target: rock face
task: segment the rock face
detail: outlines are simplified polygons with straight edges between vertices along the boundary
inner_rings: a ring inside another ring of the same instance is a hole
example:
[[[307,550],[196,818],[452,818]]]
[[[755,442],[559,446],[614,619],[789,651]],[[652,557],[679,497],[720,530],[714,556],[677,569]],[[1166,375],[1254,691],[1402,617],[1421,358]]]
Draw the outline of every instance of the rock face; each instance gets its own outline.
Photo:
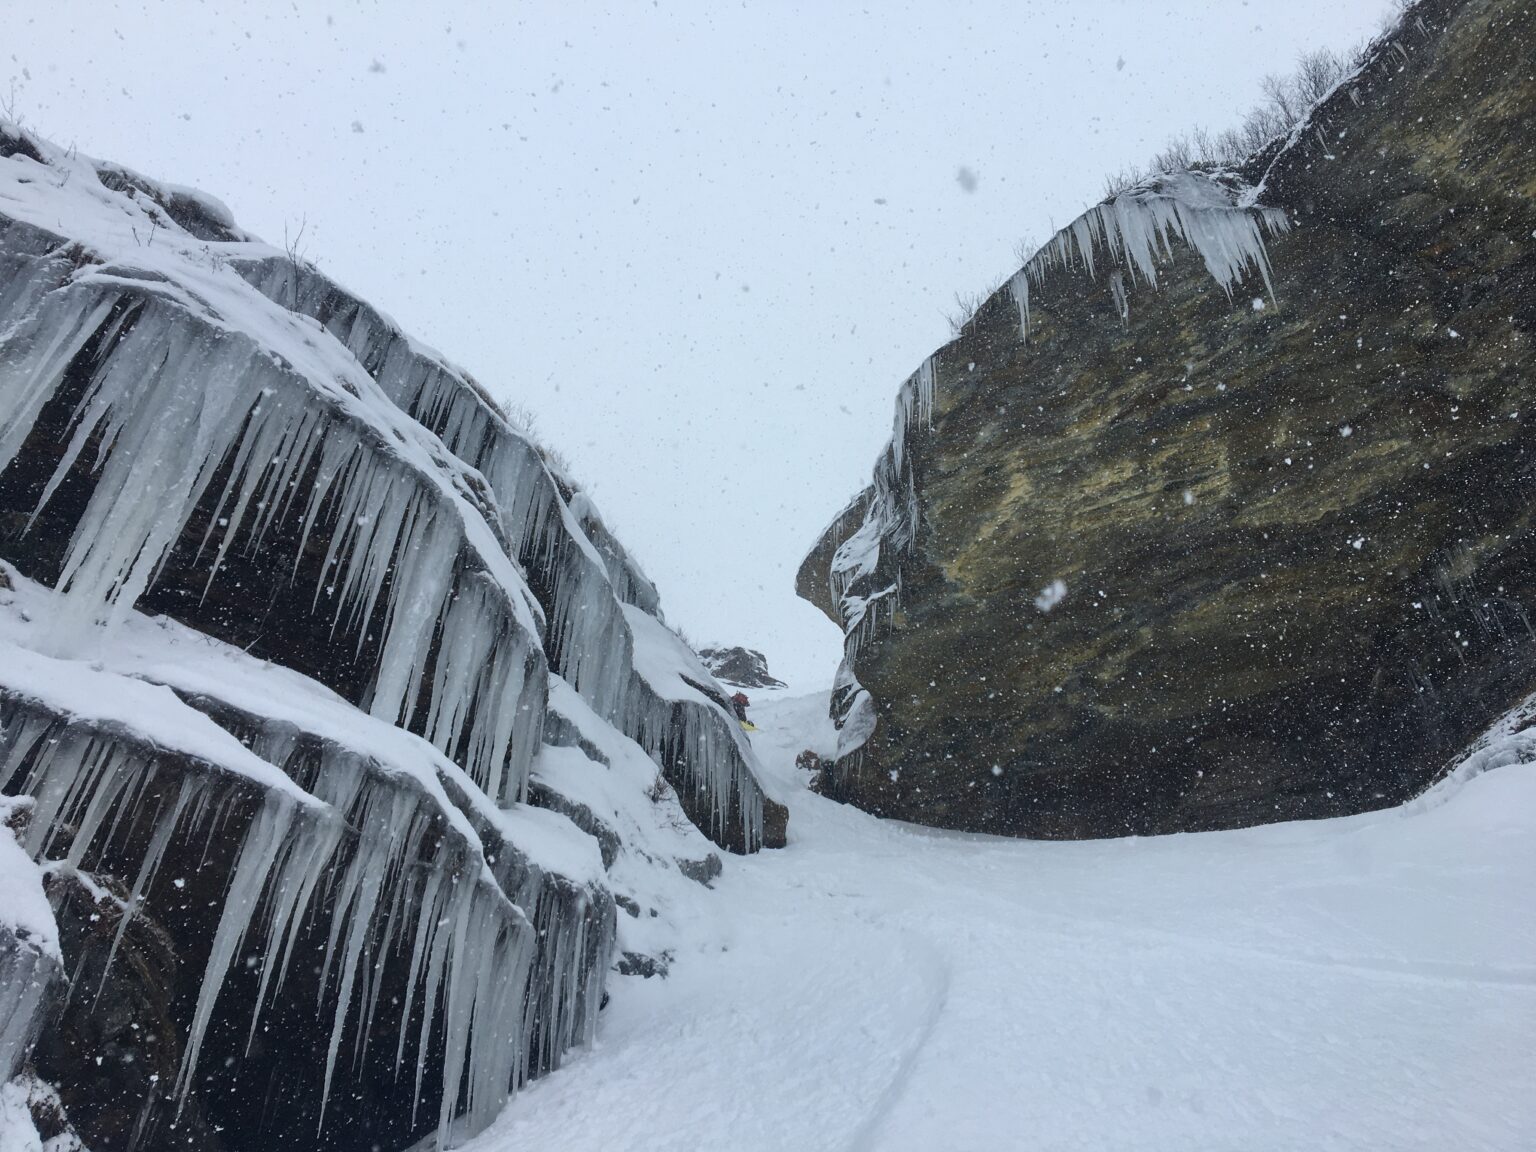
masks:
[[[1514,0],[1420,3],[1294,133],[1232,174],[1175,174],[1123,194],[1062,231],[902,388],[893,443],[877,465],[874,484],[827,528],[800,571],[798,590],[848,631],[833,708],[843,727],[834,788],[870,811],[929,824],[1022,836],[1076,838],[1217,828],[1353,812],[1397,803],[1426,786],[1467,739],[1536,685],[1536,353],[1536,82],[1536,13]]]
[[[787,686],[769,673],[766,657],[760,652],[739,646],[725,647],[716,646],[700,648],[699,657],[717,680],[734,687],[751,688],[782,688]]]
[[[32,889],[16,888],[0,855],[0,1079],[32,1065],[6,1092],[34,1097],[50,1083],[87,1146],[117,1149],[395,1149],[460,1139],[486,1126],[512,1091],[592,1036],[612,958],[666,954],[668,891],[720,868],[714,848],[743,853],[784,840],[782,809],[764,796],[726,693],[662,619],[657,593],[585,498],[466,376],[320,273],[242,232],[216,200],[73,154],[0,122],[0,780]],[[47,940],[8,913],[46,888]]]

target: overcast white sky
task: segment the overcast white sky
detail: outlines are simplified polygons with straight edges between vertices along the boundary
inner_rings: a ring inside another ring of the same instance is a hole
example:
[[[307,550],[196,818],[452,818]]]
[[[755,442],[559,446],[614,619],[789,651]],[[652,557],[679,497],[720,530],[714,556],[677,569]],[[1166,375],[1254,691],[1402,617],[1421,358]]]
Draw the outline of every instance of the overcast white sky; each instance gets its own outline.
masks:
[[[1012,271],[1020,238],[1042,239],[1097,199],[1104,172],[1144,160],[1175,130],[1231,125],[1255,99],[1264,72],[1285,70],[1302,49],[1351,44],[1379,26],[1387,0],[1073,0],[979,4],[689,3],[107,3],[102,0],[5,0],[0,77],[28,125],[64,144],[222,197],[244,226],[277,243],[304,218],[310,257],[506,399],[527,407],[661,589],[668,618],[694,638],[758,646],[781,676],[807,686],[829,682],[840,655],[837,630],[793,595],[793,571],[822,526],[861,487],[886,438],[896,386],[947,336],[954,291],[984,288]]]

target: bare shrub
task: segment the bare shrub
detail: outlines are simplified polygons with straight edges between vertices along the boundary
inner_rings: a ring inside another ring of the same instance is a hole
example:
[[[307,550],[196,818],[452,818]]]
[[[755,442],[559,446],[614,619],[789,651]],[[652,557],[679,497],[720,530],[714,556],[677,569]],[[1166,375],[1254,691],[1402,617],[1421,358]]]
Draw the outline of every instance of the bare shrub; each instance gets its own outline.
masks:
[[[291,309],[297,312],[299,305],[300,271],[306,260],[302,244],[304,234],[307,228],[307,214],[301,218],[296,231],[290,236],[289,224],[285,220],[284,233],[284,249],[290,264],[291,284]]]
[[[1195,168],[1235,167],[1293,129],[1343,78],[1363,63],[1368,46],[1362,45],[1342,54],[1325,48],[1301,54],[1293,72],[1284,76],[1269,74],[1261,82],[1262,102],[1245,114],[1239,126],[1214,133],[1200,126],[1185,135],[1174,136],[1153,158],[1149,170],[1153,175]],[[1106,176],[1104,186],[1106,196],[1115,196],[1146,177],[1146,173],[1134,166]]]

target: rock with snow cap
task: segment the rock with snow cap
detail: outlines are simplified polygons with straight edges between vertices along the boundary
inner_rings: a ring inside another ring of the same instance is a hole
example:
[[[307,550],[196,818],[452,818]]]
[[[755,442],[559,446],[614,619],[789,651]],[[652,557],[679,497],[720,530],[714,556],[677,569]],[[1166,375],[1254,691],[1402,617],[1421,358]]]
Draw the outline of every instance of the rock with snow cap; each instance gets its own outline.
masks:
[[[741,688],[782,688],[787,686],[769,673],[767,659],[761,652],[740,646],[707,646],[699,649],[699,656],[706,666],[722,683]]]

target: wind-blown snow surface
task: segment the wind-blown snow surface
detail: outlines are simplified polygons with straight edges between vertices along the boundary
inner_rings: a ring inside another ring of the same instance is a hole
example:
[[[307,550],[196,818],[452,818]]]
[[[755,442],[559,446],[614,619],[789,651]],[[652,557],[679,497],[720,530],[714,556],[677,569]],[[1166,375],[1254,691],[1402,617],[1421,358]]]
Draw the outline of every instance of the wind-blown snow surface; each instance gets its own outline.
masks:
[[[1236,1149],[1524,1149],[1536,1142],[1536,1095],[1530,1091],[1536,1024],[1536,737],[1505,721],[1450,782],[1404,808],[1343,819],[1171,837],[1068,843],[1021,842],[892,825],[808,793],[791,763],[803,746],[832,751],[826,694],[777,700],[754,708],[759,752],[793,811],[788,850],[729,863],[709,901],[731,918],[697,921],[667,980],[618,979],[594,1048],[523,1094],[469,1149],[751,1150]]]

